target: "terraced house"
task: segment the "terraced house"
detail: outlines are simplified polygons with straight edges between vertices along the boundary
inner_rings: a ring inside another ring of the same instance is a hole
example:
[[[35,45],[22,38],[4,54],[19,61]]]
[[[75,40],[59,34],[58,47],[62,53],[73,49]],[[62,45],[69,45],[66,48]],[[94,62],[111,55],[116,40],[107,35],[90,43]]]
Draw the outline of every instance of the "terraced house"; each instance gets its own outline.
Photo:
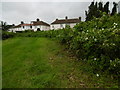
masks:
[[[31,28],[35,31],[45,31],[50,30],[50,25],[45,22],[41,21],[38,19],[35,21],[31,21],[31,25],[32,27]]]
[[[37,31],[43,31],[50,30],[50,25],[45,22],[41,21],[38,19],[35,21],[31,21],[31,23],[29,24],[22,22],[21,23],[21,24],[15,26],[9,29],[9,32],[18,32],[19,30],[19,32],[22,31],[28,30]]]
[[[51,30],[53,29],[58,30],[56,29],[61,29],[65,28],[66,25],[69,25],[72,29],[77,23],[81,22],[81,17],[77,18],[69,19],[68,18],[66,15],[65,19],[57,19],[53,22],[52,22],[50,26]]]
[[[77,18],[69,19],[68,18],[66,15],[65,19],[58,19],[60,20],[56,19],[54,22],[50,23],[52,24],[50,25],[47,23],[43,21],[41,21],[38,19],[35,20],[37,21],[31,21],[31,23],[30,24],[22,22],[21,23],[21,24],[15,26],[9,29],[9,32],[16,32],[20,31],[18,32],[27,30],[38,31],[44,31],[51,30],[55,29],[53,30],[62,29],[66,27],[66,25],[69,25],[72,29],[77,23],[81,22],[81,17]]]

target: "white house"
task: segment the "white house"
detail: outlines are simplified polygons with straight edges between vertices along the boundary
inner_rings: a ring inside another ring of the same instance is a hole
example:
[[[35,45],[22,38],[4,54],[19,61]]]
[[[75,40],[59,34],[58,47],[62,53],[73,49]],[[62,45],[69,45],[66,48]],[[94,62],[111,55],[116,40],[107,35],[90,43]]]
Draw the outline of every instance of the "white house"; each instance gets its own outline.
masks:
[[[59,29],[65,28],[66,25],[68,25],[72,28],[78,23],[81,21],[81,17],[72,19],[68,19],[67,15],[65,18],[66,19],[62,19],[58,20],[57,18],[54,22],[52,22],[50,26],[51,30],[54,29],[56,30]]]
[[[26,24],[22,22],[20,22],[22,23],[9,29],[8,31],[11,32],[23,31],[28,30],[38,31],[42,31],[43,29],[43,31],[50,30],[50,25],[42,21],[38,21],[40,20],[38,18],[37,21],[32,21],[31,24]]]
[[[19,25],[15,26],[14,26],[9,29],[8,32],[12,32],[21,31],[21,26]]]
[[[34,29],[34,31],[45,31],[50,30],[50,25],[45,22],[41,21],[40,22],[38,18],[36,21],[31,21],[32,29]]]
[[[20,24],[21,28],[21,31],[29,30],[33,30],[32,27],[32,25],[30,24]]]
[[[25,23],[14,26],[8,30],[10,31],[8,32],[13,32],[22,31],[29,30],[33,30],[31,28],[31,24],[23,24]]]

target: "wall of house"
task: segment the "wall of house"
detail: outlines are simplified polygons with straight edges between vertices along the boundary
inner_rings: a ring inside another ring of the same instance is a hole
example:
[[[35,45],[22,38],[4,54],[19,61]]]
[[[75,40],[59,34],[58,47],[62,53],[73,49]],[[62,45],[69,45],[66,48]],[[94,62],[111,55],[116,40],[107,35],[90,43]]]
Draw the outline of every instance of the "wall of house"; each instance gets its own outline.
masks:
[[[51,24],[50,27],[51,30],[56,29],[54,30],[65,28],[65,24]]]
[[[45,31],[50,30],[50,26],[43,26],[42,24],[41,29],[41,30]]]
[[[66,25],[68,25],[72,28],[77,24],[75,23],[72,23],[68,24],[51,24],[50,27],[51,30],[56,29],[54,30],[58,29],[61,29],[66,27]]]
[[[70,27],[72,28],[78,23],[70,23]]]
[[[32,29],[34,29],[34,31],[38,31],[37,30],[39,27],[41,31],[45,31],[50,30],[50,27],[49,26],[39,25],[35,25],[37,26],[32,26]]]
[[[17,27],[19,28],[14,28],[13,32],[19,31],[23,31],[21,29],[21,27]]]
[[[34,31],[38,31],[37,30],[39,27],[41,31],[41,26],[39,25],[35,25],[37,26],[32,26],[32,28]]]
[[[10,32],[22,31],[21,28],[22,27],[19,27],[15,28],[11,28],[7,31]]]
[[[25,27],[21,26],[21,31],[30,30],[31,29],[30,26],[23,26]]]

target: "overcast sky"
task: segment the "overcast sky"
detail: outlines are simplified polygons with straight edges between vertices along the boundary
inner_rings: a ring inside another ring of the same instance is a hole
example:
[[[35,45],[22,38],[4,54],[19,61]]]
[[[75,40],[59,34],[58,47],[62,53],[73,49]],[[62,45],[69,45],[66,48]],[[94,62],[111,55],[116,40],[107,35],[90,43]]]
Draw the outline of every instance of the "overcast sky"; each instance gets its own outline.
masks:
[[[67,16],[69,17],[67,18],[75,18],[82,17],[82,21],[86,20],[85,19],[85,10],[88,10],[88,6],[89,6],[91,2],[2,2],[2,12],[1,11],[0,13],[2,13],[2,18],[1,16],[0,19],[4,21],[5,21],[9,24],[18,24],[22,21],[24,21],[26,23],[31,23],[29,22],[37,19],[35,18],[39,18],[41,20],[46,22],[50,24],[51,23],[57,18],[60,19],[64,19],[66,15]]]

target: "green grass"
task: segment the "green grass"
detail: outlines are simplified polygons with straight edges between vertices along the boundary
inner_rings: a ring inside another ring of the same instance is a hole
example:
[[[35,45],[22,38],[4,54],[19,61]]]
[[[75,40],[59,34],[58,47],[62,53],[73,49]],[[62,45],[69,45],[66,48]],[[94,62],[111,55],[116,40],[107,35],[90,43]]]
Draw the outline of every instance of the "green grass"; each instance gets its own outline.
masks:
[[[103,87],[111,87],[115,88],[118,87],[117,82],[113,81],[109,76],[105,77],[107,76],[100,75],[100,77],[96,77],[96,74],[92,74],[90,71],[90,66],[83,62],[79,61],[67,51],[65,50],[63,45],[60,45],[57,41],[45,38],[30,38],[22,37],[20,38],[14,38],[8,39],[3,41],[3,45],[2,50],[3,48],[2,61],[2,82],[3,88],[74,88],[72,87],[80,88],[84,88],[88,87],[91,88],[98,87],[96,88]]]

